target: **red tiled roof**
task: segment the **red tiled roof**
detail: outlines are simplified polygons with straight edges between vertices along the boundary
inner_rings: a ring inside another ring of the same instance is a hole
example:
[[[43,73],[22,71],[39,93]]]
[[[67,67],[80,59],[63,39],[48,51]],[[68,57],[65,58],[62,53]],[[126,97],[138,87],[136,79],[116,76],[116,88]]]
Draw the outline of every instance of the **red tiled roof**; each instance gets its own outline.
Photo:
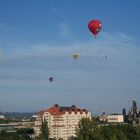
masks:
[[[66,113],[67,111],[70,115],[73,111],[76,115],[78,112],[81,114],[84,112],[87,114],[89,112],[85,109],[83,109],[77,108],[77,107],[73,105],[70,107],[59,107],[59,105],[55,104],[57,105],[55,105],[52,107],[46,110],[43,110],[39,112],[39,115],[42,117],[43,116],[45,112],[49,112],[52,116],[59,116]]]

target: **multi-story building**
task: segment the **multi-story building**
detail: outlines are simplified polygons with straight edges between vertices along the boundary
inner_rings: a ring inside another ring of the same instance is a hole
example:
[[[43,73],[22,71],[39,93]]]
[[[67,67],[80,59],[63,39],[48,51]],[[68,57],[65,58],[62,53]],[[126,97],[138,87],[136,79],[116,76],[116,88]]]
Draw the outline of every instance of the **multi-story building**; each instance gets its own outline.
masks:
[[[41,132],[42,119],[40,115],[39,114],[37,118],[36,116],[34,131],[35,130],[36,135],[38,136]]]
[[[87,118],[91,119],[91,113],[85,109],[82,109],[78,108],[74,105],[73,105],[70,107],[61,107],[57,104],[52,107],[46,110],[41,111],[38,116],[38,117],[35,122],[35,131],[37,135],[39,135],[41,126],[41,122],[45,120],[43,119],[46,119],[48,126],[50,134],[50,138],[54,138],[58,140],[60,138],[62,138],[64,140],[68,140],[70,137],[75,136],[75,130],[78,125],[79,121],[83,118]]]
[[[107,119],[108,123],[123,123],[124,121],[124,119],[123,115],[119,114],[111,114],[107,116]]]

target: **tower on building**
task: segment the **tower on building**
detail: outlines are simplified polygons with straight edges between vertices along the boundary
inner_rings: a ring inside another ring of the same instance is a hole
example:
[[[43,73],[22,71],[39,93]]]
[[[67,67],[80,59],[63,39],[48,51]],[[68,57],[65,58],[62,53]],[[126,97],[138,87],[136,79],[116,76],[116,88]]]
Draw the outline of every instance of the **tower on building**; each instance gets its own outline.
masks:
[[[137,104],[135,99],[133,99],[132,102],[131,112],[133,116],[133,118],[136,118],[138,114]]]

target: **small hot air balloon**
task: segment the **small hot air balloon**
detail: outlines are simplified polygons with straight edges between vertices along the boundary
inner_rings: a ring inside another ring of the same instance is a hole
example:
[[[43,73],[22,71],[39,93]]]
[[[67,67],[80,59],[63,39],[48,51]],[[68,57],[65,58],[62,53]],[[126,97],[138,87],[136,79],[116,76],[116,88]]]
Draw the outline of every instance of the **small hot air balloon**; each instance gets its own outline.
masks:
[[[75,60],[77,60],[79,56],[77,53],[74,53],[73,56]]]
[[[107,57],[109,56],[105,55],[105,59],[109,58]]]
[[[52,77],[50,77],[49,80],[51,82],[53,82],[54,78]]]
[[[96,36],[100,31],[102,29],[102,25],[101,21],[97,20],[91,20],[88,25],[89,30]]]

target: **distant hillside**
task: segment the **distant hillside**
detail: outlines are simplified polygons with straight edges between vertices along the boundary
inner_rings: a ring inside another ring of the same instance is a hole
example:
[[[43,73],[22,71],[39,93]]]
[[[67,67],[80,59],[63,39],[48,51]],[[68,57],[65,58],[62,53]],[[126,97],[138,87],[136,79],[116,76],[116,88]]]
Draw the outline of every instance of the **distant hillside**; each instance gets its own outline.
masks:
[[[4,113],[0,112],[0,115],[3,115],[7,118],[32,118],[32,116],[37,114],[37,112],[6,112]]]

